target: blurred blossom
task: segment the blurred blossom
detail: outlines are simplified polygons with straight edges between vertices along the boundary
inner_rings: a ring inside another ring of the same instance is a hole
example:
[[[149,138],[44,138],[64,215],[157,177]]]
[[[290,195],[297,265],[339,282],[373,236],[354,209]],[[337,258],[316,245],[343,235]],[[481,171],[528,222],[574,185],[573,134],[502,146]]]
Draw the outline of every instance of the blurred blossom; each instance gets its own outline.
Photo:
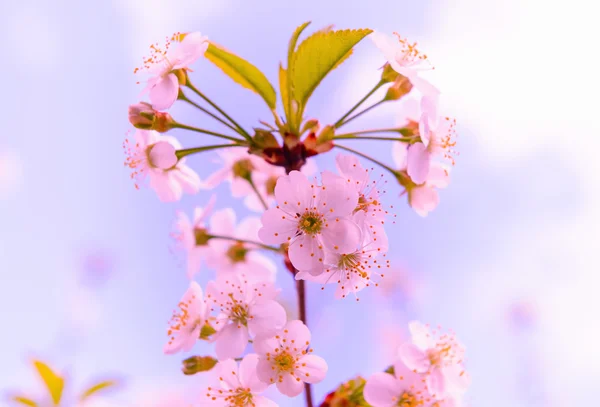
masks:
[[[115,255],[107,249],[99,247],[95,247],[82,250],[80,256],[80,269],[79,281],[85,286],[89,288],[101,288],[112,277],[115,267]]]
[[[511,327],[516,331],[523,331],[534,327],[537,320],[537,307],[530,301],[522,300],[516,302],[509,306],[507,314]]]

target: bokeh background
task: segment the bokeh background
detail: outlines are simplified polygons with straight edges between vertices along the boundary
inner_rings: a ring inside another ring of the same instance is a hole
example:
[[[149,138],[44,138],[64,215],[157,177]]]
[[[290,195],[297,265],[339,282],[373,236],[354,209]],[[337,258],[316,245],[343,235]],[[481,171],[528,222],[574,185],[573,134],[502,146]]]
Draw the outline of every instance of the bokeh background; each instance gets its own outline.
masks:
[[[123,377],[125,385],[96,406],[146,406],[173,406],[172,395],[194,399],[206,379],[202,376],[184,377],[179,370],[183,355],[168,357],[162,354],[167,318],[189,282],[169,234],[176,210],[189,210],[208,201],[209,192],[162,205],[150,189],[135,190],[123,162],[122,141],[130,127],[126,114],[128,104],[138,101],[140,87],[132,73],[151,44],[176,31],[200,31],[256,64],[276,84],[277,64],[284,56],[291,31],[302,22],[312,20],[314,29],[334,23],[338,28],[367,27],[400,34],[418,42],[437,68],[429,77],[442,89],[447,113],[458,118],[460,155],[438,209],[423,220],[408,208],[392,181],[387,184],[387,203],[396,206],[397,224],[388,230],[394,249],[391,258],[395,268],[381,289],[364,291],[359,302],[334,300],[331,292],[309,287],[309,318],[316,350],[330,362],[329,377],[315,388],[318,399],[351,374],[368,375],[386,367],[406,332],[406,322],[415,318],[455,330],[468,348],[468,368],[474,380],[466,401],[472,406],[501,407],[586,405],[595,401],[600,374],[599,330],[599,191],[598,48],[599,28],[588,0],[507,0],[500,2],[471,0],[371,1],[96,0],[20,0],[0,2],[1,77],[0,198],[0,406],[7,391],[21,389],[35,396],[43,391],[29,364],[31,357],[42,358],[72,379],[72,391],[99,377]],[[336,119],[375,84],[384,58],[368,39],[359,45],[354,56],[326,79],[309,104],[308,114],[327,122]],[[234,84],[205,60],[195,64],[194,82],[247,127],[271,117],[258,97]],[[352,128],[393,126],[399,105],[390,105],[354,123]],[[249,214],[224,185],[217,189],[219,207],[233,206],[241,214]],[[205,118],[184,107],[175,106],[173,116],[198,125],[210,126]],[[202,156],[190,157],[189,162],[204,178],[219,166]],[[391,163],[387,145],[347,142]],[[284,301],[295,312],[291,278],[282,270],[277,278],[285,290]],[[207,142],[197,134],[175,132],[186,147]],[[317,158],[320,168],[332,168],[333,153]],[[302,397],[278,401],[285,406],[303,406]],[[210,349],[200,343],[191,354],[206,354]],[[204,283],[212,273],[205,271],[199,278]]]

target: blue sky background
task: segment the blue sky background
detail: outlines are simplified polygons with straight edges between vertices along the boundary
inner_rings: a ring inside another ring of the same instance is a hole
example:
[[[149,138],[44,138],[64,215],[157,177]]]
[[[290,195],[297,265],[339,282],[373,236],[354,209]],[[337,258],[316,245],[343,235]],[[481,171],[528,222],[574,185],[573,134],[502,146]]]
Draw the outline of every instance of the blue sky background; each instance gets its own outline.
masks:
[[[140,89],[132,72],[151,43],[177,31],[200,31],[256,64],[276,84],[277,63],[284,57],[293,28],[310,19],[314,29],[333,23],[339,28],[367,27],[401,34],[419,42],[437,68],[431,77],[445,93],[447,111],[459,120],[459,156],[450,187],[442,192],[440,208],[423,220],[408,208],[390,179],[386,202],[397,207],[397,225],[388,229],[398,278],[386,290],[366,290],[359,301],[334,301],[332,292],[309,287],[309,317],[315,350],[329,361],[330,373],[315,390],[318,399],[352,374],[368,375],[387,366],[390,353],[412,317],[454,329],[467,346],[468,366],[474,382],[467,398],[471,406],[501,407],[581,405],[595,400],[592,391],[600,373],[600,354],[596,347],[598,298],[597,228],[599,224],[598,152],[600,131],[594,108],[598,57],[589,47],[598,34],[584,0],[569,3],[509,0],[500,4],[472,0],[442,1],[321,1],[283,2],[118,0],[93,2],[28,0],[0,4],[0,43],[4,56],[0,71],[3,79],[0,190],[0,391],[16,388],[40,390],[27,360],[36,355],[74,378],[76,388],[104,373],[126,377],[127,386],[102,406],[148,406],[144,400],[173,392],[194,396],[205,379],[180,375],[182,356],[163,356],[166,321],[187,285],[181,258],[172,253],[169,234],[176,210],[206,204],[210,194],[205,192],[173,204],[162,204],[150,189],[135,190],[123,162],[122,142],[128,129],[127,106],[137,101]],[[369,41],[363,42],[349,61],[327,78],[311,100],[307,114],[326,123],[335,120],[375,84],[383,58]],[[248,128],[271,115],[256,95],[238,87],[205,60],[195,64],[194,82]],[[393,126],[399,106],[390,105],[352,125],[356,128]],[[186,107],[176,106],[171,113],[180,120],[208,127],[213,125]],[[388,144],[347,142],[390,163]],[[514,305],[535,310],[528,328],[509,322]],[[219,207],[233,206],[241,216],[248,213],[223,185],[217,189]],[[190,157],[189,164],[204,177],[217,168],[205,155]],[[104,284],[81,284],[81,275],[87,268],[110,272]],[[278,276],[287,304],[295,305],[291,279],[283,269]],[[186,148],[207,142],[196,134],[174,132]],[[333,153],[317,158],[320,169],[332,168]],[[83,264],[91,257],[105,260],[108,266]],[[286,406],[302,406],[302,398],[281,401]],[[198,345],[193,354],[210,352],[208,346]],[[204,271],[200,279],[203,284],[212,274]]]

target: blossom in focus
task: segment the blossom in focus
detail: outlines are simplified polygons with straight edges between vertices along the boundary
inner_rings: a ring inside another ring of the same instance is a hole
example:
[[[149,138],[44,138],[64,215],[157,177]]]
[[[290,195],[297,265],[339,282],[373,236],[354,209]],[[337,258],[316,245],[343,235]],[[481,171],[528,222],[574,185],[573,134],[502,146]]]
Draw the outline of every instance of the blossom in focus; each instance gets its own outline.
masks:
[[[155,131],[138,129],[134,135],[134,140],[126,139],[123,145],[126,156],[125,165],[133,170],[131,177],[135,180],[136,189],[148,177],[150,187],[155,190],[160,200],[164,202],[170,202],[180,200],[183,193],[194,194],[199,191],[201,181],[197,174],[185,164],[185,158],[177,159],[176,150],[181,149],[181,146],[175,137],[162,135]]]
[[[375,373],[368,379],[363,392],[365,401],[374,407],[392,407],[396,406],[407,407],[433,407],[435,401],[430,395],[421,375],[413,371],[402,363],[396,363],[394,366],[394,374],[382,372]]]
[[[305,175],[297,171],[292,171],[289,175],[280,177],[275,188],[277,207],[269,209],[261,216],[262,227],[259,231],[259,237],[265,244],[276,244],[289,243],[289,258],[294,267],[300,270],[322,270],[326,250],[342,253],[346,253],[355,250],[362,237],[360,227],[352,220],[351,216],[358,203],[358,192],[342,178],[334,175],[325,175],[321,186],[311,183]]]
[[[400,347],[399,356],[403,363],[410,369],[418,373],[426,373],[426,384],[433,397],[442,400],[447,396],[461,394],[465,392],[470,383],[470,379],[463,365],[465,350],[463,345],[459,343],[454,334],[442,334],[417,321],[412,321],[409,326],[413,343],[405,343]]]
[[[257,251],[258,247],[246,241],[258,241],[258,231],[260,227],[260,219],[256,217],[249,217],[245,219],[236,227],[236,214],[230,207],[214,213],[210,221],[210,229],[211,235],[227,237],[227,239],[211,238],[208,243],[209,247],[206,263],[217,271],[217,276],[224,276],[234,274],[238,275],[245,274],[251,281],[274,281],[276,268],[272,261]]]
[[[321,381],[325,378],[328,368],[327,364],[323,358],[312,354],[312,349],[309,348],[311,336],[309,329],[299,320],[288,321],[283,329],[273,335],[258,335],[254,341],[254,348],[260,358],[257,367],[257,374],[259,379],[266,383],[275,383],[281,393],[290,397],[295,397],[301,393],[305,382],[313,384]]]
[[[243,276],[232,276],[222,277],[208,283],[206,301],[211,310],[219,312],[213,325],[217,332],[212,336],[216,342],[215,350],[219,361],[240,356],[244,351],[251,336],[259,334],[269,334],[282,328],[286,321],[286,313],[284,308],[274,300],[278,293],[272,283],[252,283]]]
[[[204,325],[208,315],[208,308],[204,302],[202,288],[195,282],[191,282],[190,286],[179,303],[177,311],[174,311],[169,325],[168,332],[169,339],[164,348],[165,354],[173,354],[182,351],[189,351],[199,338],[202,327]]]
[[[254,354],[248,354],[242,360],[239,365],[234,360],[230,359],[219,362],[214,369],[215,375],[219,382],[214,386],[208,387],[205,393],[203,394],[199,405],[203,407],[275,407],[279,406],[274,402],[260,394],[270,385],[262,381],[257,377],[256,370],[259,359],[258,355]]]
[[[195,207],[193,221],[191,221],[185,213],[179,211],[175,225],[175,230],[172,234],[173,238],[176,240],[186,253],[186,268],[188,277],[191,279],[200,269],[202,261],[206,259],[210,253],[210,247],[208,246],[209,238],[206,222],[215,204],[215,197],[214,194],[204,208]]]
[[[207,37],[203,36],[198,32],[193,32],[184,36],[179,33],[174,34],[171,38],[167,39],[164,49],[155,44],[150,47],[151,53],[149,57],[144,58],[143,66],[133,72],[143,72],[147,73],[151,76],[142,92],[144,93],[148,92],[151,103],[154,108],[158,110],[164,110],[170,108],[178,97],[179,89],[179,80],[177,76],[173,71],[180,69],[186,69],[199,58],[203,56],[208,47],[208,41]],[[183,38],[176,48],[171,49],[171,46],[174,41],[179,41],[182,36]]]
[[[382,52],[390,65],[396,72],[408,78],[413,85],[424,95],[435,97],[439,94],[439,90],[429,82],[419,76],[420,72],[433,69],[426,55],[417,50],[416,43],[412,43],[396,34],[396,38],[379,32],[373,32],[368,36]]]
[[[406,168],[407,148],[407,144],[398,142],[393,144],[392,151],[393,159],[399,171],[398,180],[405,189],[405,192],[408,196],[408,202],[415,212],[424,218],[427,214],[435,209],[439,203],[439,197],[437,189],[447,187],[450,181],[449,168],[441,163],[436,162],[432,162],[426,181],[422,184],[415,184],[408,174]]]

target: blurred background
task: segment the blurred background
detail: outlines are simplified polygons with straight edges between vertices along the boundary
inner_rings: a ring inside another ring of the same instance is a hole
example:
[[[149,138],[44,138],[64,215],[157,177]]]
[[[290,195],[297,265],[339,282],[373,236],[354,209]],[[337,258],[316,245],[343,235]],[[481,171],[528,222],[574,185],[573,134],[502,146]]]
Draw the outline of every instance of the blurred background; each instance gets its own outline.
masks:
[[[360,302],[334,300],[332,291],[309,286],[309,318],[315,350],[330,362],[328,378],[314,388],[318,400],[352,374],[369,375],[386,367],[407,333],[406,323],[413,318],[455,330],[467,347],[467,365],[474,381],[466,399],[470,406],[502,407],[584,405],[594,401],[600,374],[600,353],[597,349],[600,271],[598,230],[600,199],[600,123],[597,116],[599,27],[589,1],[507,0],[338,1],[124,0],[82,2],[73,0],[20,0],[0,3],[0,29],[3,127],[0,138],[0,406],[6,394],[19,389],[33,396],[43,392],[29,361],[38,357],[69,377],[67,393],[106,376],[124,378],[122,388],[97,401],[96,406],[175,406],[177,396],[194,400],[206,380],[200,375],[185,378],[179,370],[184,355],[163,356],[166,321],[188,284],[181,258],[169,237],[176,210],[188,211],[209,201],[208,191],[173,204],[161,204],[151,189],[136,190],[123,163],[122,143],[128,130],[127,105],[138,101],[140,89],[132,72],[151,44],[177,31],[199,31],[257,65],[276,84],[278,62],[283,59],[291,33],[302,21],[313,20],[312,30],[331,24],[339,28],[367,27],[390,33],[395,31],[417,42],[436,67],[429,78],[443,91],[446,112],[459,120],[459,152],[450,187],[441,192],[441,205],[425,219],[414,214],[391,179],[387,186],[387,203],[396,207],[397,223],[388,230],[394,249],[391,258],[394,268],[381,288],[363,291]],[[372,87],[385,60],[367,39],[358,46],[354,56],[325,80],[309,103],[308,115],[325,123],[335,121]],[[249,128],[270,115],[257,96],[237,86],[207,61],[199,61],[192,76],[196,85]],[[350,128],[393,126],[400,106],[391,104],[353,123]],[[209,127],[208,120],[177,104],[170,113],[181,121]],[[192,156],[187,162],[204,177],[219,167],[204,155]],[[282,269],[277,277],[292,313],[296,304],[290,276]],[[218,207],[232,206],[242,216],[250,212],[229,197],[229,186],[218,187]],[[391,163],[387,145],[347,142]],[[185,147],[204,143],[197,134],[174,132]],[[334,153],[317,158],[320,169],[332,168]],[[278,400],[283,406],[302,407],[304,398]],[[190,354],[208,354],[210,348],[200,343]],[[212,273],[202,271],[199,282],[204,283]]]

